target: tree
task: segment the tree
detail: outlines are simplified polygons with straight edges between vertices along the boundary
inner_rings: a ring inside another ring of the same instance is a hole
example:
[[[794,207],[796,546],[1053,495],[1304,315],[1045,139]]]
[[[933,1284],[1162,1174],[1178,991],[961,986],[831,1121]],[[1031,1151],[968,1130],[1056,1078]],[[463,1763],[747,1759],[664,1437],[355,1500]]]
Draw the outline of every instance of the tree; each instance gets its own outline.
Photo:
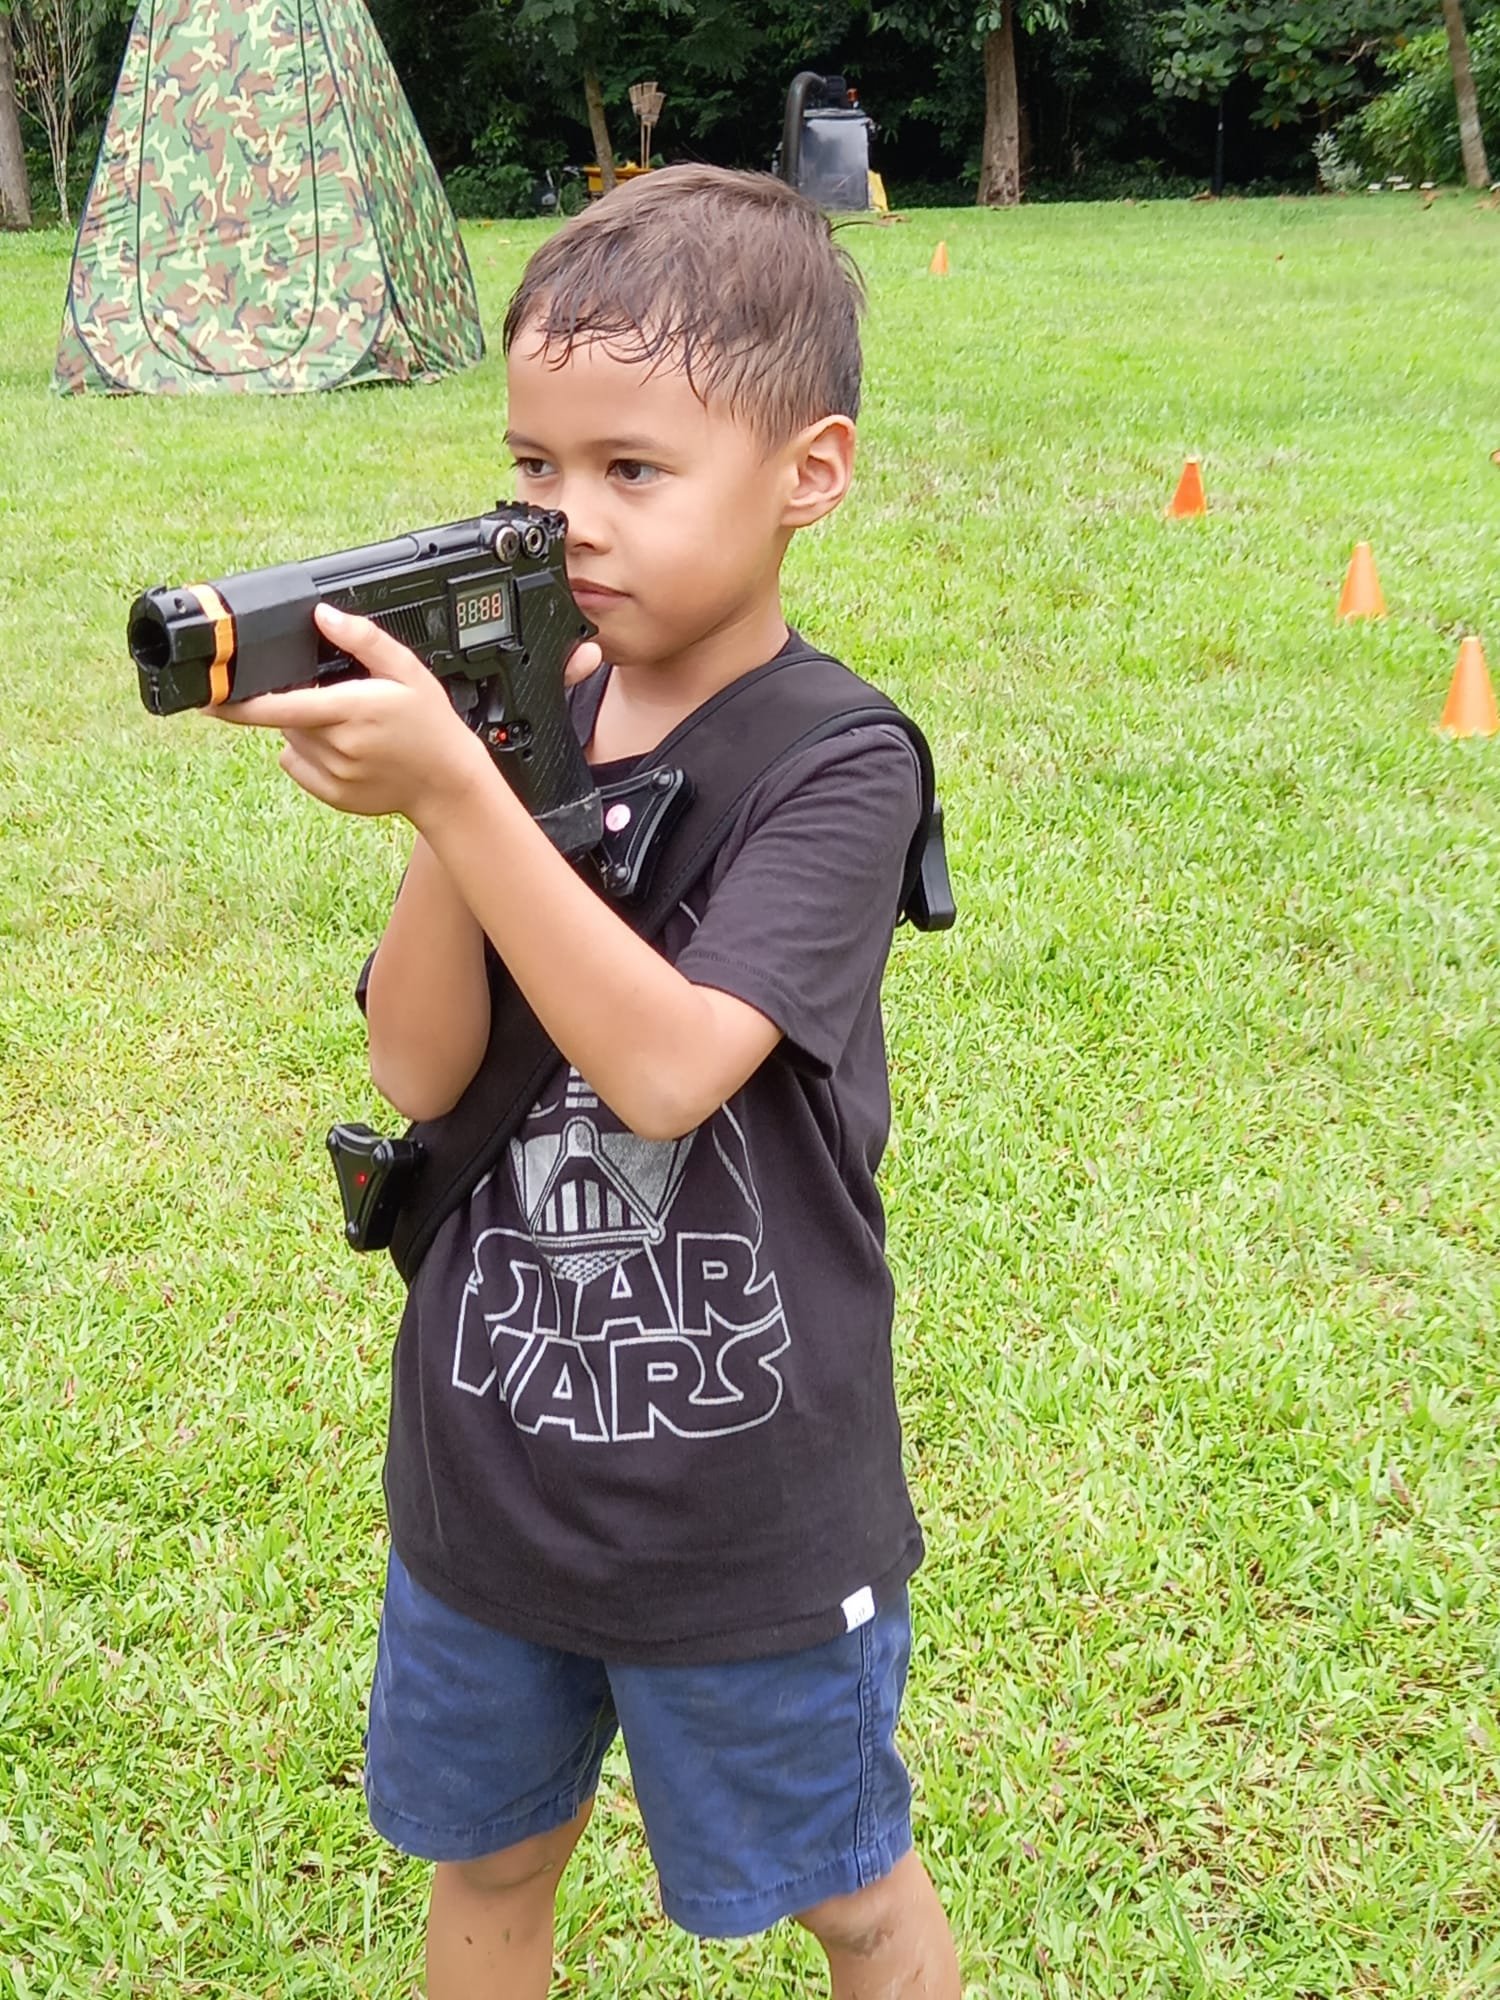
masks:
[[[1490,176],[1480,122],[1479,111],[1461,0],[1441,0],[1453,76],[1464,170],[1468,184],[1474,188],[1488,187]]]
[[[1022,197],[1023,106],[1017,71],[1015,29],[1018,24],[1028,36],[1045,30],[1062,35],[1068,28],[1068,0],[1002,0],[998,10],[992,6],[982,12],[975,26],[981,34],[985,79],[985,120],[977,201],[980,205],[1009,206],[1018,204]]]
[[[1247,78],[1258,92],[1252,118],[1271,127],[1315,116],[1322,120],[1362,99],[1368,88],[1357,65],[1394,44],[1411,20],[1415,0],[1178,0],[1161,15],[1155,83],[1159,92],[1172,97],[1222,99],[1238,78]]]
[[[46,133],[62,222],[66,226],[70,220],[67,181],[79,92],[92,71],[95,37],[107,10],[105,0],[13,0],[10,18],[14,41],[15,76],[20,100],[41,123]]]
[[[13,54],[11,23],[7,9],[0,4],[0,226],[29,227],[32,219],[28,180],[19,122],[19,110]]]
[[[914,44],[929,43],[950,54],[977,48],[981,58],[984,94],[984,116],[977,198],[979,205],[1012,206],[1021,201],[1023,188],[1023,129],[1025,117],[1017,60],[1017,28],[1029,36],[1044,30],[1066,33],[1069,0],[986,0],[976,8],[973,0],[907,0],[905,5],[878,8],[872,15],[872,27],[899,32]]]
[[[616,10],[607,0],[520,0],[515,10],[516,24],[542,57],[545,66],[581,79],[588,125],[604,192],[609,192],[616,184],[613,143],[609,131],[600,79],[601,63],[606,60],[617,37]]]
[[[1380,67],[1391,82],[1338,131],[1338,142],[1366,182],[1397,175],[1413,181],[1463,182],[1466,172],[1451,50],[1437,0],[1428,0],[1426,28],[1380,57]],[[1482,130],[1500,135],[1500,5],[1483,6],[1472,0],[1466,8],[1469,63]]]
[[[606,95],[622,96],[627,82],[660,73],[669,58],[677,72],[734,80],[743,74],[750,52],[763,39],[765,6],[748,9],[738,0],[639,0],[628,10],[612,0],[496,0],[496,14],[510,19],[536,54],[544,76],[581,83],[589,128],[605,191],[615,184],[614,150],[607,123]]]
[[[985,111],[977,202],[982,205],[1011,206],[1019,204],[1022,196],[1020,98],[1015,49],[1015,0],[1003,0],[997,16],[991,14],[983,31],[982,52],[985,93]]]
[[[616,184],[613,142],[609,132],[598,71],[586,58],[583,74],[584,89],[590,132],[601,177],[601,188],[604,193],[612,191]]]

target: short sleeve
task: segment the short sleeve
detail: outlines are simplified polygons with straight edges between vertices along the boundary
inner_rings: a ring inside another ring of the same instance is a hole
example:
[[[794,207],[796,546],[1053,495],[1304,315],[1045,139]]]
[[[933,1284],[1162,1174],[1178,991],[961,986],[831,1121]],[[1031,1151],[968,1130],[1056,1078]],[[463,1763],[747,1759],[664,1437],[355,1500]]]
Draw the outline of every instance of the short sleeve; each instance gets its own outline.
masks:
[[[765,1014],[782,1032],[801,1065],[826,1078],[835,1070],[856,1021],[882,975],[896,921],[905,865],[921,810],[920,777],[915,752],[902,731],[876,724],[829,740],[788,763],[750,801],[741,838],[712,886],[698,926],[675,963],[691,982],[728,992]]]

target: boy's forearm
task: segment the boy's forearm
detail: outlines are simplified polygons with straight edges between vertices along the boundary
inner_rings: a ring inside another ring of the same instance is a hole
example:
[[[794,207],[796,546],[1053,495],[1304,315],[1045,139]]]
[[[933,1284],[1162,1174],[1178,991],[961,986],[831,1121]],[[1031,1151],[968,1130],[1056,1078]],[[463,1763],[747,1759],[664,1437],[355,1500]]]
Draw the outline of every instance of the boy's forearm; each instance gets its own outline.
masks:
[[[474,783],[445,797],[426,818],[422,835],[561,1052],[628,1127],[647,1139],[681,1136],[711,1114],[775,1046],[779,1031],[744,1004],[689,982],[619,917],[559,855],[502,781],[480,774]]]
[[[366,998],[371,1076],[378,1089],[396,1109],[413,1120],[434,1117],[452,1108],[480,1065],[489,1033],[490,1003],[481,926],[438,858],[419,836],[392,914],[370,969]]]

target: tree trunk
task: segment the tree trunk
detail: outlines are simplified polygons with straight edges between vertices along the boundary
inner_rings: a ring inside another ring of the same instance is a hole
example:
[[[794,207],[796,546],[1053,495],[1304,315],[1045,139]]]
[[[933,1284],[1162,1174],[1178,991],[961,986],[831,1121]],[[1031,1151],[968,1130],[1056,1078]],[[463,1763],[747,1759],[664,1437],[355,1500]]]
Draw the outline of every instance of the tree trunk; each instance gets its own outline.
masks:
[[[32,220],[27,174],[20,133],[9,17],[0,11],[0,226],[29,228]]]
[[[1019,203],[1021,196],[1020,153],[1020,115],[1014,32],[1014,0],[1003,0],[1001,25],[987,34],[982,48],[985,85],[985,117],[977,201],[980,205],[1011,206]]]
[[[606,195],[616,186],[616,178],[612,144],[606,119],[601,87],[597,73],[592,69],[585,69],[584,82],[589,124],[601,176],[602,190]]]
[[[88,67],[93,27],[93,12],[77,0],[49,0],[48,6],[29,6],[18,13],[9,6],[18,96],[43,126],[47,137],[62,225],[71,226],[67,186],[77,96]]]
[[[1442,9],[1447,33],[1457,106],[1462,155],[1467,183],[1474,188],[1486,188],[1491,180],[1483,141],[1461,0],[1442,0]]]
[[[54,184],[58,200],[60,226],[66,230],[72,227],[68,198],[68,169],[70,145],[70,135],[59,128],[59,136],[54,136],[53,130],[49,124],[49,141],[51,145]]]

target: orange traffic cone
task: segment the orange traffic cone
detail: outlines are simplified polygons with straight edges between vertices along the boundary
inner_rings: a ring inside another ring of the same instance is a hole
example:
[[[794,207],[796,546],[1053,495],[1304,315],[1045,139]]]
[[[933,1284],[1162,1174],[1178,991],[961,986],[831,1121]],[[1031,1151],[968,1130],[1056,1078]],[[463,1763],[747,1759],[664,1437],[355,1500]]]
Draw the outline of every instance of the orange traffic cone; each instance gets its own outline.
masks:
[[[945,276],[949,274],[949,261],[946,241],[939,241],[933,254],[929,268],[930,275]]]
[[[1167,511],[1170,517],[1186,517],[1206,514],[1207,506],[1199,459],[1190,456],[1186,461],[1176,491]]]
[[[1500,717],[1479,638],[1470,635],[1463,640],[1439,726],[1440,731],[1453,736],[1490,736],[1500,732]]]
[[[1340,621],[1364,618],[1385,618],[1387,612],[1370,544],[1365,541],[1355,545],[1345,578],[1336,614]]]

